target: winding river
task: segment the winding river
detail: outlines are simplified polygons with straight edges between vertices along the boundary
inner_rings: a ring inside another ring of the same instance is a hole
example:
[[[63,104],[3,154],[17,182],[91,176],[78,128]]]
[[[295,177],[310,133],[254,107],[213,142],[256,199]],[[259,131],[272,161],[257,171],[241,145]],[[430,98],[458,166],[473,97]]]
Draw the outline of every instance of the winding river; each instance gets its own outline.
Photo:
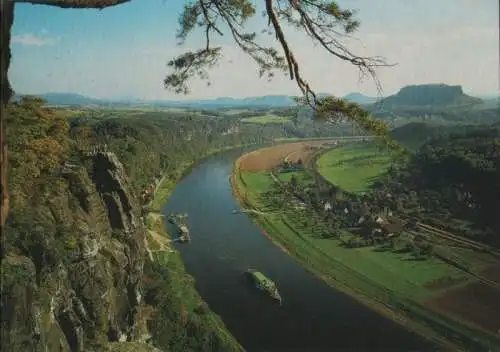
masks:
[[[232,193],[229,177],[235,159],[247,150],[239,149],[225,152],[206,159],[177,185],[164,209],[164,213],[175,212],[188,213],[188,223],[192,239],[191,245],[177,244],[188,272],[195,277],[197,289],[213,310],[220,315],[229,329],[247,351],[399,351],[430,351],[428,344],[415,334],[408,332],[394,322],[378,315],[345,294],[331,288],[300,265],[262,235],[245,213],[232,214],[239,207]],[[241,274],[249,267],[259,269],[276,281],[283,299],[283,306],[279,306],[247,284]]]

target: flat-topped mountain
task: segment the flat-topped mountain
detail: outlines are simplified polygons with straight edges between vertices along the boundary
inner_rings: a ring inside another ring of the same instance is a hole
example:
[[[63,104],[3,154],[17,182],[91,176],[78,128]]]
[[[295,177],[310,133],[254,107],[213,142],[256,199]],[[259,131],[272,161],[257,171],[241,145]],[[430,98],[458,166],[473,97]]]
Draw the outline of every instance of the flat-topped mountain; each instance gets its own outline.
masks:
[[[444,84],[427,84],[423,85],[412,85],[403,87],[399,92],[382,100],[384,109],[411,107],[462,107],[475,105],[485,103],[480,99],[464,94],[462,87],[458,85],[453,86]]]

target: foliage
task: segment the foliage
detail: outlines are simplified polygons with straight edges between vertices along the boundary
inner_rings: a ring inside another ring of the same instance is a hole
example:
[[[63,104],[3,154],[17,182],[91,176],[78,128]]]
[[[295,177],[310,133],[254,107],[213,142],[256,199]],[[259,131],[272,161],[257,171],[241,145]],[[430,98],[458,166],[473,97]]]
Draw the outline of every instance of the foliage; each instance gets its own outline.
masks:
[[[65,119],[57,114],[53,110],[43,107],[43,101],[37,98],[25,97],[18,103],[14,103],[7,106],[8,116],[8,138],[10,157],[9,167],[16,172],[10,172],[10,191],[13,196],[11,203],[14,208],[20,201],[29,199],[42,190],[38,187],[45,182],[38,182],[46,177],[57,178],[60,172],[60,168],[65,158],[69,155],[71,144],[68,134],[69,125]],[[51,185],[45,184],[50,187],[57,187],[55,183]]]
[[[479,231],[458,231],[466,236],[477,236],[481,239],[497,246],[500,246],[500,238],[497,234],[500,229],[497,213],[500,206],[498,195],[500,191],[498,180],[500,179],[500,128],[494,127],[485,129],[471,128],[464,129],[460,132],[442,134],[424,144],[415,154],[408,163],[392,168],[385,181],[380,186],[397,195],[397,199],[406,198],[408,194],[415,194],[419,207],[425,213],[419,215],[442,220],[460,219],[469,221]]]
[[[466,124],[459,124],[445,125],[427,122],[412,122],[403,125],[392,130],[390,133],[392,137],[410,150],[415,151],[427,142],[437,138],[446,138],[453,135],[461,135],[478,131],[484,130],[486,126],[482,125]]]
[[[405,124],[409,122],[415,121],[427,123],[456,124],[475,125],[484,125],[500,122],[499,108],[495,107],[488,108],[481,105],[482,109],[467,107],[456,108],[450,107],[428,107],[416,106],[412,107],[406,106],[395,106],[388,109],[381,109],[377,104],[370,107],[366,107],[372,114],[376,118],[386,121],[391,121],[398,124]]]

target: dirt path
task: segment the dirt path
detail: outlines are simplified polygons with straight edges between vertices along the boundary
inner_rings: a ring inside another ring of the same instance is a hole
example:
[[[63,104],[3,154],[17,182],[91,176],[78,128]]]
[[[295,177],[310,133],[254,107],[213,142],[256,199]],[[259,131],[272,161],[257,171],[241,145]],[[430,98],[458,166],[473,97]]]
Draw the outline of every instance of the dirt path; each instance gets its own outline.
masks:
[[[152,230],[148,230],[148,231],[151,236],[157,243],[160,247],[160,249],[151,250],[154,251],[167,251],[170,249],[170,245],[171,240],[168,239],[161,235],[157,232]]]
[[[168,237],[163,236],[157,231],[147,228],[148,233],[160,248],[158,249],[151,249],[147,243],[147,238],[146,241],[146,248],[151,259],[153,256],[152,252],[165,251],[171,251],[170,243],[172,242]],[[156,223],[159,219],[165,215],[158,213],[152,212],[148,214],[152,219]]]

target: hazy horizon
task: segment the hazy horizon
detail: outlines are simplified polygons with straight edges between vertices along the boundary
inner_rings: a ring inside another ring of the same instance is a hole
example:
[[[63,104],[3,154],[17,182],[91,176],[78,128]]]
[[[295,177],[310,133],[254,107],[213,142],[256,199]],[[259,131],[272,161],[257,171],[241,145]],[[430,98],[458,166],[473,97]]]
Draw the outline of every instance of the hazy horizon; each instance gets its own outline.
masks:
[[[265,96],[269,97],[294,96],[293,94],[269,94],[246,96],[221,96],[205,98],[196,98],[189,95],[178,95],[170,98],[158,99],[145,99],[132,96],[118,96],[105,98],[83,94],[76,92],[45,92],[33,93],[15,92],[16,95],[20,95],[39,96],[53,94],[70,94],[98,100],[123,101],[192,101],[201,100],[199,101],[208,100],[206,101],[221,99],[248,99],[261,97]],[[491,99],[500,99],[500,91],[482,94],[476,94],[470,93],[464,90],[464,94],[475,97],[488,100]],[[367,98],[384,98],[390,95],[388,94],[382,97],[374,95],[368,95],[358,92],[352,92],[342,95],[342,97],[352,94],[361,94]],[[328,92],[319,92],[325,94]],[[300,94],[298,92],[295,96]]]
[[[270,95],[299,95],[296,83],[280,73],[270,82],[258,78],[256,65],[231,42],[228,34],[213,41],[225,49],[222,65],[211,70],[212,86],[207,87],[205,82],[197,80],[191,82],[192,94],[185,96],[163,90],[163,79],[168,72],[167,61],[182,51],[203,46],[203,34],[195,31],[184,48],[176,45],[175,33],[178,26],[177,16],[185,2],[155,0],[135,1],[101,11],[93,10],[71,10],[39,5],[17,4],[12,35],[12,60],[9,75],[14,90],[22,94],[73,93],[101,99],[119,99],[125,97],[146,100],[190,100],[229,97],[237,98]],[[498,2],[494,0],[483,0],[477,3],[469,0],[443,0],[438,3],[424,0],[407,3],[394,0],[385,0],[382,4],[365,0],[339,1],[341,6],[358,9],[361,28],[354,36],[360,40],[350,40],[350,48],[359,55],[382,56],[390,63],[398,63],[395,67],[379,69],[377,73],[386,96],[393,94],[406,85],[437,83],[462,86],[465,93],[478,96],[499,93],[498,34]],[[297,57],[305,78],[317,92],[325,92],[340,96],[355,92],[377,97],[376,87],[370,79],[359,82],[356,69],[332,57],[318,47],[314,47],[306,36],[288,29],[289,41]],[[266,26],[261,16],[257,15],[247,26],[258,31]],[[263,42],[270,42],[269,36],[262,35]]]

